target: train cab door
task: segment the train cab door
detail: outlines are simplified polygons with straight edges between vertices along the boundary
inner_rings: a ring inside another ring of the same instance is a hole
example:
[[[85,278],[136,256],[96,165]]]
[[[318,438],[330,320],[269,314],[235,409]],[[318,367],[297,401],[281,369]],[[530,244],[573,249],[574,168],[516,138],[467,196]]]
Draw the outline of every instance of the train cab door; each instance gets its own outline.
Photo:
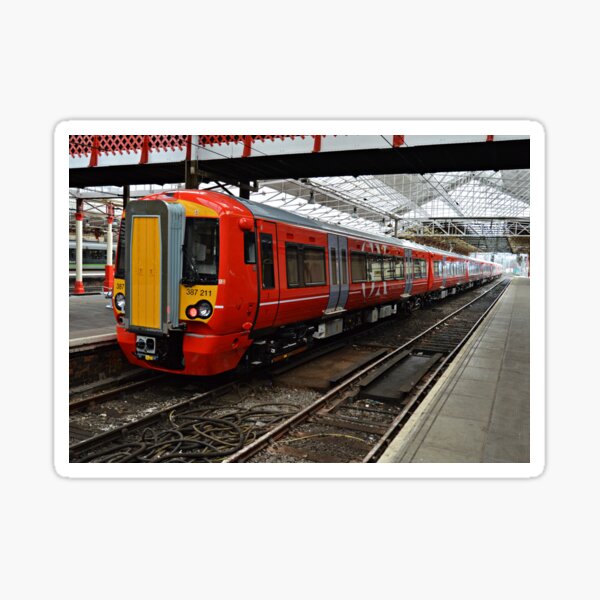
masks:
[[[264,221],[260,221],[257,228],[259,255],[259,309],[254,329],[262,329],[270,327],[274,324],[277,314],[279,303],[279,284],[277,248],[277,228],[275,223]]]
[[[328,234],[328,241],[329,269],[329,279],[330,293],[327,307],[325,313],[337,312],[344,309],[348,296],[349,289],[348,278],[347,247],[347,239],[334,234]]]

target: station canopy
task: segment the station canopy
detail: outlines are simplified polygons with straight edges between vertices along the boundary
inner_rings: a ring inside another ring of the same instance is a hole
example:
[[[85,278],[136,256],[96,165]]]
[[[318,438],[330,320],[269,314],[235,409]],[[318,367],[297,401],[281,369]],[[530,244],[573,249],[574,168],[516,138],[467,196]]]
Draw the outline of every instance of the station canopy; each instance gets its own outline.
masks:
[[[497,242],[516,236],[528,237],[530,233],[530,173],[528,169],[518,170],[352,176],[259,181],[250,196],[250,200],[281,208],[309,218],[340,225],[354,230],[402,237],[406,235],[460,237],[484,251],[489,249],[489,239],[496,239],[494,251],[510,251],[509,247],[504,248]],[[102,205],[110,202],[115,205],[117,218],[122,204],[122,188],[117,187],[71,188],[71,211],[75,210],[75,198],[84,199],[86,216],[90,226],[100,226],[104,211]],[[130,189],[131,199],[163,191],[183,188],[183,185],[148,186],[132,185]],[[206,183],[201,185],[201,189],[227,190],[234,195],[239,195],[239,188]]]

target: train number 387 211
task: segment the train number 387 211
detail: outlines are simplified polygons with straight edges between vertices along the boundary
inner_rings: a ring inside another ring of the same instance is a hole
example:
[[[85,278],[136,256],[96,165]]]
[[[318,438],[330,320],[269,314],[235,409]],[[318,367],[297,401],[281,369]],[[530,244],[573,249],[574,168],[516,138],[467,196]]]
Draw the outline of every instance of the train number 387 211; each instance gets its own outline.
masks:
[[[191,296],[207,297],[211,297],[213,292],[212,291],[212,290],[193,288],[187,288],[186,291],[186,295]]]

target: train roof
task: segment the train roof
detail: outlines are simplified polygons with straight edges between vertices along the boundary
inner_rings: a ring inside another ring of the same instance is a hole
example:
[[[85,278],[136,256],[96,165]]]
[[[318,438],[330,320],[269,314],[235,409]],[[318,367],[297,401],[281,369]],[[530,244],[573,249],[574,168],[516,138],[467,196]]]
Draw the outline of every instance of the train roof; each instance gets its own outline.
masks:
[[[490,264],[497,264],[440,249],[423,245],[407,240],[384,235],[364,232],[308,218],[279,208],[256,202],[236,196],[211,190],[179,190],[170,192],[163,192],[135,200],[156,200],[165,199],[169,200],[178,199],[182,200],[200,202],[203,196],[220,205],[225,209],[230,208],[232,201],[236,201],[250,211],[255,218],[279,221],[302,227],[321,230],[325,232],[349,236],[371,242],[390,244],[408,249],[424,251],[450,257]]]
[[[407,240],[384,235],[364,232],[328,223],[313,220],[282,209],[251,201],[243,198],[235,197],[235,199],[249,209],[255,217],[280,221],[304,227],[322,230],[329,233],[335,233],[375,242],[395,245],[408,249],[432,252],[440,255],[485,262],[467,256],[420,244]]]

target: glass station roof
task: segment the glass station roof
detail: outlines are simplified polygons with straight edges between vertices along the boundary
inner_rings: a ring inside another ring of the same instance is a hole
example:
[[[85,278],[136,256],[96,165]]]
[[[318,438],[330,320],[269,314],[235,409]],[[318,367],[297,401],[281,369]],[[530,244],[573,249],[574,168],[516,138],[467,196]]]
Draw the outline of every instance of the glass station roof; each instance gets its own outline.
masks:
[[[280,208],[311,218],[361,231],[391,235],[434,231],[439,235],[476,236],[529,235],[530,199],[530,170],[491,171],[365,176],[328,177],[294,180],[258,181],[258,191],[250,193],[250,200]],[[70,189],[70,212],[74,214],[76,198],[83,198],[87,228],[106,228],[106,202],[115,204],[115,216],[119,219],[122,205],[122,189],[117,187]],[[132,198],[184,187],[175,185],[132,186],[130,192]],[[212,182],[199,187],[223,190]],[[234,195],[240,194],[237,187],[225,186]]]

